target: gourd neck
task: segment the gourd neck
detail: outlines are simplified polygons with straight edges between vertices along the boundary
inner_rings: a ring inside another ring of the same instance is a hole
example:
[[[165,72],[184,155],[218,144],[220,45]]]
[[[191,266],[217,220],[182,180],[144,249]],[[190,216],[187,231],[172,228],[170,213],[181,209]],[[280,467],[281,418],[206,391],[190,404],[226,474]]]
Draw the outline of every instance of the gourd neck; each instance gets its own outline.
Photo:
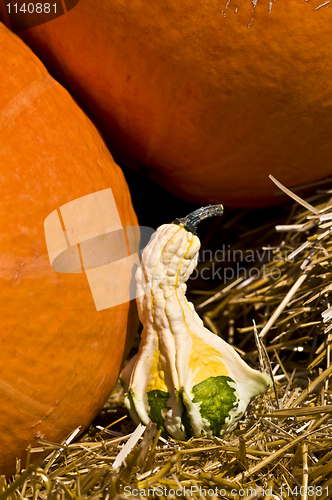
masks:
[[[196,234],[197,225],[203,220],[212,217],[217,216],[221,216],[223,213],[223,207],[220,203],[216,205],[211,205],[199,208],[183,218],[178,218],[173,221],[173,224],[179,225],[185,229],[189,232]]]

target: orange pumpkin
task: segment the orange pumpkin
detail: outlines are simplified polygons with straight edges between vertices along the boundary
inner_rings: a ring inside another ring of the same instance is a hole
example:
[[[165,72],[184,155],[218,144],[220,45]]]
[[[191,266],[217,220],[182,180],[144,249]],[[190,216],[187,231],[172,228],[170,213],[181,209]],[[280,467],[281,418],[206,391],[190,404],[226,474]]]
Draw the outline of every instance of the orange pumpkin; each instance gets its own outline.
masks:
[[[137,222],[126,183],[120,168],[115,164],[96,129],[63,87],[50,76],[43,65],[23,42],[0,23],[0,165],[1,187],[0,212],[0,395],[1,407],[0,430],[0,473],[10,474],[15,468],[15,457],[23,459],[28,445],[36,446],[40,437],[59,443],[79,426],[83,431],[102,408],[116,381],[123,358],[131,341],[137,313],[132,301],[113,307],[97,310],[85,273],[64,273],[53,270],[46,246],[44,221],[54,211],[82,197],[111,188],[122,226],[136,226]]]
[[[136,0],[81,0],[77,3],[66,1],[68,12],[46,23],[20,32],[20,36],[31,46],[57,78],[71,91],[100,128],[117,160],[144,171],[153,179],[185,199],[201,203],[220,202],[231,205],[266,205],[272,203],[275,187],[268,177],[269,172],[289,187],[310,182],[332,174],[332,141],[330,131],[332,127],[332,47],[331,41],[332,8],[320,0],[303,1],[233,0],[166,0],[159,2]],[[9,17],[2,6],[2,18],[8,23]]]

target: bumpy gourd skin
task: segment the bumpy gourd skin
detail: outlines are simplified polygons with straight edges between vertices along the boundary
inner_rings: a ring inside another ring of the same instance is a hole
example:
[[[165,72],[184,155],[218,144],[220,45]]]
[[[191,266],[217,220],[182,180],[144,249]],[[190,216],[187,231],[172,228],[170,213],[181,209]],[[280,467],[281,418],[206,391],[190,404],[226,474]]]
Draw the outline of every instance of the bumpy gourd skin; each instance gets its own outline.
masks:
[[[142,262],[136,273],[137,287],[137,302],[140,319],[144,327],[138,354],[132,359],[123,371],[121,377],[128,390],[125,401],[133,420],[147,424],[151,419],[168,434],[179,440],[183,440],[190,436],[203,436],[221,435],[235,427],[252,397],[264,392],[271,382],[268,376],[252,369],[245,363],[231,346],[205,328],[193,305],[185,299],[186,282],[197,265],[200,242],[196,236],[180,225],[168,224],[160,227],[152,237],[143,253]]]

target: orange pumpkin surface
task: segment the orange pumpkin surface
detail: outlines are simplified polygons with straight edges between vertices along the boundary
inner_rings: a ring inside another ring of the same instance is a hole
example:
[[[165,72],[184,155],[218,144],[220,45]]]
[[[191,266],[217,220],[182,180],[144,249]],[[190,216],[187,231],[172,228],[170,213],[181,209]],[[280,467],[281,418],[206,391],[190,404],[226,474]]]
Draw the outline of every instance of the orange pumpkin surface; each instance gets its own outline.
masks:
[[[20,36],[33,48],[57,78],[71,91],[100,128],[117,160],[143,170],[153,179],[178,195],[195,202],[220,202],[233,205],[264,205],[272,203],[276,188],[268,178],[269,172],[289,187],[310,182],[332,174],[332,79],[332,46],[331,42],[332,8],[320,0],[290,0],[286,1],[250,0],[165,0],[157,3],[144,0],[81,0],[77,3],[66,1],[68,12],[46,23],[20,32]],[[8,23],[8,19],[3,2],[2,17]]]
[[[1,407],[0,430],[0,472],[9,474],[14,470],[16,456],[24,460],[25,450],[30,443],[35,447],[40,437],[59,443],[80,425],[83,430],[101,409],[114,385],[134,328],[136,315],[132,302],[97,311],[85,274],[61,273],[52,269],[47,251],[44,230],[44,221],[51,212],[75,199],[101,190],[112,189],[118,212],[123,226],[137,225],[127,186],[120,168],[116,165],[95,128],[63,87],[50,76],[43,65],[24,43],[0,23],[0,168],[1,188],[0,211],[0,397]]]

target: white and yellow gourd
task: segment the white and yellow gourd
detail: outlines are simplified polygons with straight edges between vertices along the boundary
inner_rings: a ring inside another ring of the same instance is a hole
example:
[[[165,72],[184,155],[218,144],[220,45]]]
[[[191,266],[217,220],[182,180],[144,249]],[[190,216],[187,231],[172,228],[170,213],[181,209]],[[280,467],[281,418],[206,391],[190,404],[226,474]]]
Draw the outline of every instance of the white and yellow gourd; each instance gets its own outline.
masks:
[[[195,234],[196,225],[203,219],[215,215],[222,215],[222,205],[214,205],[197,210],[185,218],[159,227],[144,250],[141,265],[136,272],[138,313],[143,326],[138,354],[128,363],[120,377],[127,391],[125,401],[133,420],[146,425],[153,420],[163,432],[179,440],[194,436],[204,436],[221,435],[232,430],[245,411],[250,400],[257,395],[263,393],[272,382],[268,376],[250,368],[230,345],[204,327],[203,322],[185,296],[187,280],[197,265],[200,240]]]

